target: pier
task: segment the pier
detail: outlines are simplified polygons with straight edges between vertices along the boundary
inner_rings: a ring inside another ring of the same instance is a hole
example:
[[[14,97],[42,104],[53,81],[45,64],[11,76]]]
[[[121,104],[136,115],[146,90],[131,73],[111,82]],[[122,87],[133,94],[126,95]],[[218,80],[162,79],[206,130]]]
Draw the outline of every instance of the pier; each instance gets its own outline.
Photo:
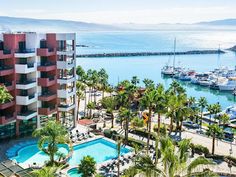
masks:
[[[154,56],[177,55],[195,55],[212,54],[224,54],[225,52],[221,50],[190,50],[192,51],[175,52],[133,52],[115,53],[111,53],[93,54],[87,54],[77,55],[77,57],[82,58],[88,58],[93,57],[91,58],[108,57],[124,57],[141,56]]]

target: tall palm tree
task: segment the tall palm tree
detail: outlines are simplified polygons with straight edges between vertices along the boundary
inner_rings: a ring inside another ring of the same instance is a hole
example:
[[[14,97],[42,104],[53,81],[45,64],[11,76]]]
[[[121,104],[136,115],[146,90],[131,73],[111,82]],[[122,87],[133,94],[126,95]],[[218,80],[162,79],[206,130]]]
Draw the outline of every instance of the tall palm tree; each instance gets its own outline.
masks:
[[[147,154],[149,150],[150,135],[151,133],[152,114],[152,111],[154,111],[156,107],[156,103],[158,99],[158,91],[156,89],[152,90],[147,89],[145,92],[144,96],[142,97],[140,102],[143,107],[148,109],[148,119],[147,123],[148,129],[147,148]]]
[[[138,85],[140,81],[137,76],[133,76],[131,80],[131,83],[136,86],[137,86],[137,83]]]
[[[226,113],[222,113],[224,114],[219,115],[219,126],[222,122],[223,124],[224,125],[225,125],[229,123],[230,122],[230,118],[228,114]]]
[[[144,84],[146,89],[154,89],[155,86],[154,81],[149,79],[145,78],[143,81]]]
[[[207,135],[212,137],[212,153],[214,156],[215,148],[215,142],[216,138],[217,138],[221,139],[223,136],[223,130],[218,126],[220,125],[214,124],[210,125],[209,125],[206,133]]]
[[[198,105],[200,108],[201,115],[200,126],[200,130],[202,127],[202,122],[203,116],[203,112],[207,105],[207,101],[205,97],[200,97],[198,101]]]
[[[48,121],[46,125],[43,127],[39,129],[37,129],[33,132],[33,136],[39,138],[38,143],[38,148],[41,150],[50,157],[49,164],[50,165],[54,165],[55,161],[55,156],[58,152],[58,144],[70,143],[69,142],[69,140],[67,132],[65,128],[59,122],[53,121]]]
[[[192,107],[196,102],[196,98],[191,96],[188,98],[188,107]]]
[[[89,102],[87,105],[87,109],[89,110],[89,114],[87,114],[89,118],[92,118],[92,110],[95,109],[96,105],[94,102]]]
[[[105,69],[103,68],[98,71],[99,82],[101,86],[102,94],[102,98],[104,98],[104,93],[106,88],[108,84],[108,79],[109,77]]]
[[[35,170],[32,172],[33,176],[38,177],[55,177],[56,175],[57,168],[55,167],[44,167],[38,170]]]
[[[214,115],[215,122],[216,122],[217,116],[217,114],[221,112],[221,105],[218,103],[215,104],[214,103],[212,109],[214,110],[212,110]]]
[[[5,86],[1,86],[0,84],[0,104],[2,104],[12,101],[13,98],[11,94],[10,94]]]
[[[129,123],[131,119],[132,115],[132,114],[131,110],[123,107],[121,108],[120,109],[120,113],[119,113],[122,118],[124,118],[125,122],[125,137],[124,144],[128,144],[128,139],[129,127]]]
[[[86,87],[81,81],[77,81],[76,84],[76,92],[77,98],[78,112],[79,114],[80,100],[85,98],[85,96],[84,92],[86,88]]]
[[[118,159],[117,164],[117,170],[118,168],[117,172],[117,176],[119,177],[120,175],[120,157],[121,153],[122,139],[121,139],[117,141],[117,150],[116,148],[117,152],[117,161]]]
[[[158,94],[156,102],[155,112],[158,114],[158,125],[156,145],[157,149],[159,146],[160,131],[161,121],[161,114],[163,114],[167,112],[167,97],[165,95],[165,91],[163,85],[159,85],[157,88],[157,92]],[[157,151],[156,158],[155,163],[156,161],[156,165],[157,165],[158,159],[158,152],[160,151]]]
[[[212,119],[211,121],[212,115],[214,112],[213,108],[213,104],[209,104],[208,106],[207,104],[207,111],[209,112],[210,116],[210,125],[212,121]]]
[[[107,113],[108,111],[111,115],[112,123],[111,128],[115,127],[114,126],[114,110],[116,109],[117,105],[117,99],[114,97],[104,97],[101,101],[102,106],[106,109],[107,109]]]

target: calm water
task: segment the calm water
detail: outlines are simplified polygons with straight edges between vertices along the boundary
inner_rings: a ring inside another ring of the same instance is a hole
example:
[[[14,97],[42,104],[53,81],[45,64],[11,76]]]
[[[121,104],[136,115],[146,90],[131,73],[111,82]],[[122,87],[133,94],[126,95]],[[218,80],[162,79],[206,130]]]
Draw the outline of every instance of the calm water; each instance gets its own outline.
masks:
[[[130,31],[128,32],[83,32],[78,34],[77,43],[90,46],[86,48],[78,48],[76,52],[81,54],[90,53],[119,52],[152,51],[173,51],[173,41],[176,36],[177,42],[177,51],[182,51],[194,49],[217,49],[219,46],[223,49],[228,48],[236,44],[236,31],[193,31],[189,32],[183,31],[170,31],[166,32],[160,31],[146,31],[134,32]],[[145,78],[149,78],[153,80],[157,83],[163,83],[166,88],[173,81],[170,79],[161,78],[161,68],[167,63],[173,63],[173,57],[165,56],[151,56],[149,57],[137,57],[115,58],[79,58],[77,63],[86,69],[92,68],[95,69],[105,68],[110,76],[109,80],[111,84],[116,85],[118,80],[131,79],[132,76],[136,75],[142,80]],[[213,70],[214,68],[226,66],[230,68],[234,68],[236,64],[236,54],[232,52],[227,52],[226,54],[218,55],[194,55],[176,56],[176,65],[183,66],[186,68],[191,68],[197,71],[206,71]],[[210,90],[207,88],[196,86],[186,83],[182,83],[189,95],[197,97],[204,96],[208,99],[208,102],[213,103],[220,102],[224,108],[235,103],[232,93],[224,93],[217,91]]]

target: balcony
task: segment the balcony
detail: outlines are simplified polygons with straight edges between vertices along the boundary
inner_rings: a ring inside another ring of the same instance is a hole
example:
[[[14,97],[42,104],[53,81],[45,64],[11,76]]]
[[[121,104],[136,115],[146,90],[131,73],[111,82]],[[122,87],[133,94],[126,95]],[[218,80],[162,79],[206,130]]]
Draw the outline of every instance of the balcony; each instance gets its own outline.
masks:
[[[44,78],[38,78],[38,84],[39,86],[48,87],[53,85],[56,84],[56,76],[52,77]]]
[[[0,125],[3,125],[10,122],[15,120],[16,116],[16,113],[9,113],[11,114],[0,115]]]
[[[0,50],[0,59],[8,59],[13,57],[13,52],[10,50]]]
[[[74,53],[73,47],[69,45],[66,46],[68,47],[63,46],[59,46],[57,49],[57,55],[73,55]]]
[[[76,91],[75,93],[75,88],[67,88],[69,89],[64,90],[66,89],[57,90],[58,97],[61,98],[67,98],[73,95],[75,95]]]
[[[3,85],[8,89],[6,90],[10,91],[14,90],[15,86],[15,82],[13,81],[9,82],[0,83],[0,85]]]
[[[17,115],[17,119],[22,120],[28,120],[37,116],[37,111],[32,110],[28,110],[30,111],[22,112],[18,113]]]
[[[28,105],[32,103],[37,101],[37,94],[31,94],[33,95],[21,96],[16,96],[16,104],[19,105]]]
[[[43,93],[37,98],[41,101],[50,101],[57,98],[57,94],[55,93],[47,92],[48,93]]]
[[[8,66],[0,66],[0,76],[2,76],[14,74],[14,67]]]
[[[38,71],[37,70],[37,64],[35,63],[29,63],[25,64],[15,64],[15,67],[16,73],[25,74],[32,72]]]
[[[26,80],[22,81],[18,81],[16,84],[16,89],[23,89],[24,90],[36,87],[37,85],[36,81],[34,80]]]
[[[37,51],[37,55],[40,56],[46,56],[44,57],[56,55],[56,49],[54,48],[38,48]]]
[[[18,58],[25,58],[37,56],[36,55],[35,49],[19,49],[21,50],[17,50],[15,53],[15,57]]]
[[[57,106],[53,105],[46,107],[38,108],[38,111],[39,115],[50,115],[56,112],[57,112]]]
[[[67,84],[73,82],[75,82],[76,79],[75,78],[73,75],[69,75],[67,76],[58,78],[57,80],[59,84]]]
[[[41,63],[40,67],[39,65],[38,67],[38,71],[42,71],[46,72],[54,70],[56,70],[56,63],[50,62],[44,62],[46,63]]]
[[[75,67],[75,63],[74,60],[70,60],[72,61],[57,61],[57,68],[60,69],[70,69],[74,67]]]
[[[11,101],[4,103],[0,103],[0,108],[1,110],[11,107],[15,105],[15,101]]]
[[[58,110],[63,112],[67,112],[70,111],[70,110],[75,108],[75,104],[61,104],[58,106]]]

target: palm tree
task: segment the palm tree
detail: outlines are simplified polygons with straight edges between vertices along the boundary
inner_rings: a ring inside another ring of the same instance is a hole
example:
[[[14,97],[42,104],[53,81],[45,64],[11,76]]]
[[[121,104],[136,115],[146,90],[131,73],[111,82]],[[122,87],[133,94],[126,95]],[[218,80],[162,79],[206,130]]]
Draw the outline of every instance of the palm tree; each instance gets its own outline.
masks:
[[[87,105],[88,111],[89,109],[89,113],[88,117],[91,118],[92,118],[92,110],[95,109],[96,105],[94,102],[89,102]]]
[[[160,169],[156,168],[156,167],[151,158],[149,155],[139,155],[135,160],[135,166],[134,166],[137,171],[143,175],[145,175],[145,177],[155,177],[159,176],[162,172]]]
[[[136,86],[137,86],[137,83],[138,85],[140,81],[137,76],[133,76],[131,80],[131,83]]]
[[[35,170],[32,172],[33,176],[38,177],[55,177],[56,175],[57,168],[55,167],[44,167],[38,170]]]
[[[207,106],[207,111],[209,112],[210,116],[210,125],[212,121],[213,120],[211,120],[213,112],[214,114],[213,106],[214,105],[210,104],[208,105]]]
[[[65,128],[59,122],[53,121],[48,121],[46,125],[43,127],[39,129],[37,129],[33,132],[33,136],[39,138],[38,143],[38,148],[41,150],[50,157],[49,163],[47,164],[51,165],[54,165],[55,163],[55,154],[59,153],[58,152],[58,144],[70,143],[69,142],[69,140],[67,132]]]
[[[205,97],[200,97],[198,101],[198,105],[200,108],[201,113],[200,128],[201,130],[202,126],[203,112],[207,105],[207,101]]]
[[[106,87],[108,84],[108,77],[109,77],[105,69],[103,68],[98,71],[99,82],[101,86],[102,94],[102,100],[104,98],[104,94]]]
[[[115,127],[114,126],[114,110],[116,109],[117,105],[117,99],[114,97],[104,97],[101,101],[102,106],[106,109],[107,109],[107,113],[108,111],[111,115],[112,123],[111,128]]]
[[[220,125],[222,121],[223,125],[225,125],[229,123],[230,122],[230,118],[228,114],[226,113],[222,113],[224,114],[219,115],[219,125]]]
[[[117,164],[117,170],[118,168],[117,175],[119,177],[120,175],[120,158],[121,152],[122,140],[121,139],[117,141],[117,161],[118,159]]]
[[[221,139],[223,136],[223,130],[218,126],[220,125],[214,124],[210,125],[209,125],[206,133],[207,135],[212,137],[212,153],[214,156],[215,148],[215,142],[216,138],[217,138]]]
[[[212,110],[213,109],[212,111],[214,115],[215,122],[216,122],[217,116],[217,114],[221,112],[221,105],[219,103],[213,104]]]
[[[129,127],[129,123],[131,119],[132,115],[132,114],[131,110],[123,107],[124,108],[120,108],[120,113],[119,113],[122,118],[124,118],[125,122],[125,137],[124,144],[128,144],[128,139]]]
[[[149,79],[145,78],[143,81],[144,84],[146,89],[148,88],[149,89],[154,89],[155,85],[154,86],[154,81]]]
[[[0,84],[0,104],[2,104],[12,101],[13,98],[11,94],[10,94],[5,86],[1,86]]]
[[[192,107],[196,102],[196,98],[191,96],[188,98],[188,107]]]
[[[78,172],[82,174],[80,175],[83,177],[93,177],[93,176],[96,172],[96,162],[93,157],[92,157],[88,155],[89,156],[84,156],[82,160],[81,160],[79,165],[78,168]]]
[[[81,81],[77,81],[76,84],[76,92],[77,98],[78,112],[79,114],[80,100],[84,98],[85,98],[84,92],[86,88],[86,87]]]
[[[132,117],[131,124],[132,126],[136,128],[140,128],[144,127],[144,120],[138,117],[134,117],[133,119]]]
[[[148,109],[148,119],[147,123],[148,129],[147,148],[147,152],[148,154],[149,146],[151,130],[151,126],[152,120],[151,122],[152,116],[152,111],[155,110],[156,106],[156,103],[158,99],[158,91],[156,89],[152,90],[147,89],[145,92],[144,96],[140,99],[142,100],[140,101],[142,106]]]
[[[158,115],[158,126],[156,142],[156,146],[158,149],[159,144],[160,132],[161,126],[160,128],[161,124],[161,114],[166,113],[167,111],[167,97],[165,95],[165,91],[163,85],[159,85],[157,88],[157,92],[158,94],[156,102],[156,106],[155,111]],[[158,158],[158,151],[157,149],[156,156],[156,164],[157,166]]]

